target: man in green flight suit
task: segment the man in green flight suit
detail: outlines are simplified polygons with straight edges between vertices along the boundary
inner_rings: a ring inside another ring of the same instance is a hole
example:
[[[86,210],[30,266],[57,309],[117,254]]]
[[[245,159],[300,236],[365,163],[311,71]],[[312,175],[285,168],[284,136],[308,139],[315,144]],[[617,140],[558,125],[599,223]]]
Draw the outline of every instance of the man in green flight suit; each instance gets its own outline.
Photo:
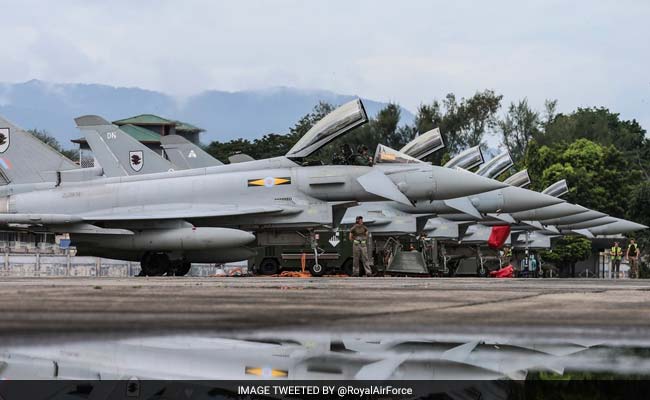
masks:
[[[368,147],[364,145],[362,145],[358,147],[357,155],[354,158],[354,164],[357,165],[367,166],[371,166],[373,165],[373,161],[371,156],[369,155],[368,151]]]

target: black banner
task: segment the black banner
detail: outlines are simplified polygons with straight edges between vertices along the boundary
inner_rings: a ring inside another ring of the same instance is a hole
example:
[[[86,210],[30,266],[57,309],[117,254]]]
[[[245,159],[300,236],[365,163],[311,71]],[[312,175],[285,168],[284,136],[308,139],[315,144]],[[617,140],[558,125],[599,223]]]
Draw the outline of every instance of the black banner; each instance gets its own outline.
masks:
[[[0,400],[34,399],[243,399],[458,399],[621,399],[646,399],[650,397],[650,381],[590,380],[571,381],[557,380],[497,381],[282,381],[143,381],[133,379],[122,381],[0,381]]]

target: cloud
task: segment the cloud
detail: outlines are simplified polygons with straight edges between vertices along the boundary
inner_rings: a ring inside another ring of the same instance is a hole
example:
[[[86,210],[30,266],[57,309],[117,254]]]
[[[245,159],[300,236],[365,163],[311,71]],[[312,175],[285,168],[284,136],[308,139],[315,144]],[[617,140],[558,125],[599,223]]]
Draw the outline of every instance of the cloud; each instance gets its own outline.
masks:
[[[488,87],[504,94],[506,102],[525,97],[540,108],[545,98],[557,98],[564,112],[578,106],[604,105],[622,113],[625,118],[636,118],[649,124],[650,79],[646,67],[650,61],[650,29],[646,22],[650,16],[650,3],[627,1],[609,3],[548,1],[458,2],[409,1],[397,3],[385,0],[308,2],[294,0],[222,2],[206,1],[118,1],[106,2],[63,0],[52,4],[31,0],[11,4],[0,0],[4,36],[0,72],[3,81],[24,81],[34,78],[58,82],[89,82],[142,87],[185,96],[207,89],[237,90],[279,86],[317,88],[399,102],[411,109],[453,91],[463,97]]]

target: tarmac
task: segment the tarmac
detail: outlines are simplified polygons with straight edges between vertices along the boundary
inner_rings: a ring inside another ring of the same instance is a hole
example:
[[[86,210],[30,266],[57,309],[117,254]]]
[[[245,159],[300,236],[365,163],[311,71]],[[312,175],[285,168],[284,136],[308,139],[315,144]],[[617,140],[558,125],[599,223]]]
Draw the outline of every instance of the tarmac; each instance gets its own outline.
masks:
[[[45,278],[0,278],[0,334],[3,338],[48,337],[77,335],[110,336],[190,332],[226,333],[284,331],[390,333],[455,333],[498,335],[558,335],[607,340],[650,339],[650,281],[636,280],[442,278],[279,278],[268,277],[216,278],[102,278],[49,277]]]

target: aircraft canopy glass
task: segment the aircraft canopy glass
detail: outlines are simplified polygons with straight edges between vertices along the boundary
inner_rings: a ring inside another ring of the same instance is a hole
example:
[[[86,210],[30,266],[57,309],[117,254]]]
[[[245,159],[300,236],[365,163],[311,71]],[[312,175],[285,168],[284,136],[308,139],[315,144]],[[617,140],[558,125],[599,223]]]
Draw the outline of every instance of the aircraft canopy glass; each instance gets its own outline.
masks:
[[[565,194],[568,193],[569,189],[565,179],[563,179],[551,185],[541,192],[545,194],[555,197],[560,197]]]
[[[464,169],[470,169],[479,165],[483,163],[484,159],[481,151],[479,146],[475,146],[467,149],[463,151],[454,157],[445,164],[444,167],[451,168],[458,167]]]
[[[513,165],[512,159],[508,151],[506,151],[496,156],[480,167],[476,173],[478,175],[494,179],[503,173]]]
[[[444,142],[441,134],[439,128],[435,128],[418,136],[399,150],[401,152],[415,158],[421,159],[444,147]]]
[[[291,149],[286,156],[292,158],[302,158],[308,156],[316,151],[326,144],[354,128],[367,122],[368,118],[363,105],[360,99],[356,99],[345,104],[339,107],[327,115],[314,125]]]
[[[405,154],[384,145],[379,144],[376,150],[374,160],[374,164],[399,164],[420,163],[424,163],[424,162]]]
[[[524,187],[528,186],[531,182],[529,175],[527,170],[522,170],[512,175],[503,181],[505,183],[512,186],[520,187]]]

